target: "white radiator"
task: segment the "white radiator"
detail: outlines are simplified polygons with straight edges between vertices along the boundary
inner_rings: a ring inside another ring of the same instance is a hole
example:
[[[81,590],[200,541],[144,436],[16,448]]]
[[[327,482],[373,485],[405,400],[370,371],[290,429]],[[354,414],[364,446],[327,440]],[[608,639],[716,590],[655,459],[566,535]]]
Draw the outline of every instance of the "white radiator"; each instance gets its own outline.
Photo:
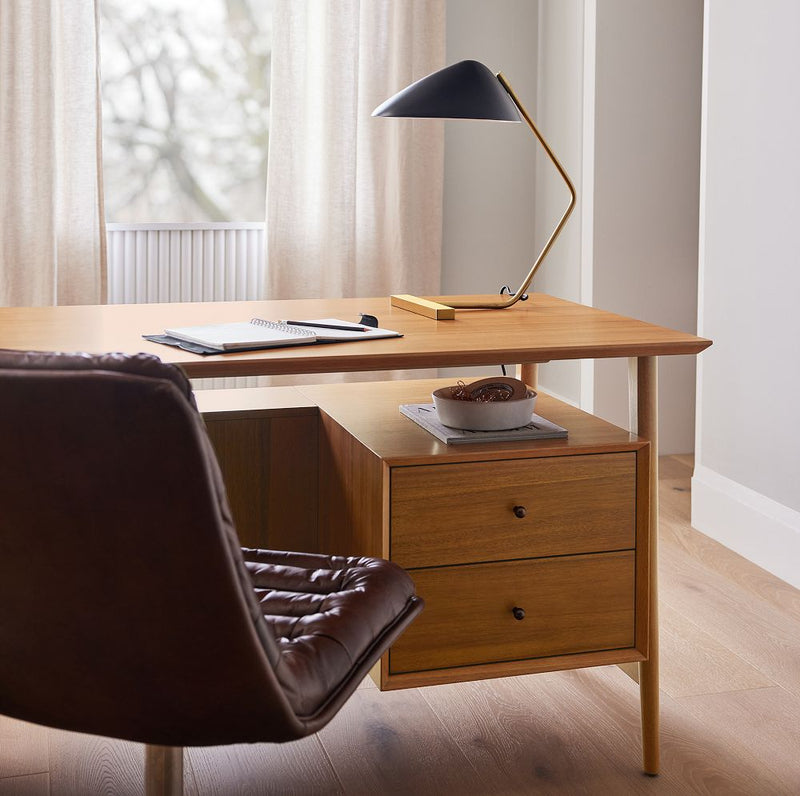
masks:
[[[108,300],[111,304],[201,301],[257,300],[263,297],[265,262],[264,223],[200,223],[184,224],[155,223],[151,224],[107,224]]]
[[[263,298],[265,267],[265,240],[264,223],[193,223],[107,224],[108,302],[112,304],[211,301],[257,300]],[[195,389],[224,388],[258,386],[258,377],[230,377],[226,378],[191,380]]]

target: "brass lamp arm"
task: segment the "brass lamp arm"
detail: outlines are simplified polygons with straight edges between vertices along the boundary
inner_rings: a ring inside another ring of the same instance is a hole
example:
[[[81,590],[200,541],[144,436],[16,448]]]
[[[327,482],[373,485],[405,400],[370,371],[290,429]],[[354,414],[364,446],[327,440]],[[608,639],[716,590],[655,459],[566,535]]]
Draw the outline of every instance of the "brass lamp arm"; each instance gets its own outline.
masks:
[[[510,307],[521,299],[523,295],[530,285],[537,270],[548,253],[567,221],[576,204],[576,191],[569,177],[561,164],[516,95],[511,86],[501,72],[496,77],[509,95],[520,113],[544,149],[553,164],[564,181],[570,193],[570,200],[567,208],[524,279],[518,290],[507,299],[501,299],[491,302],[475,303],[463,302],[449,298],[443,299],[448,306],[457,309],[498,309]]]

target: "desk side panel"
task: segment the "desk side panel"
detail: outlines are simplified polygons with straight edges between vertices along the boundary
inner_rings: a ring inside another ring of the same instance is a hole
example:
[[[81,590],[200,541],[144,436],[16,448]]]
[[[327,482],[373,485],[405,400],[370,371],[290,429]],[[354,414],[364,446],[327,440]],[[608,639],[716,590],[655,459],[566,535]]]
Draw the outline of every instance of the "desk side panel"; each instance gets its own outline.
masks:
[[[255,416],[227,417],[210,413],[204,414],[209,437],[215,449],[225,483],[229,502],[241,544],[245,546],[283,550],[312,552],[318,550],[318,410],[310,407],[290,413],[261,411]]]
[[[388,473],[384,462],[322,410],[320,416],[319,461],[319,549],[327,554],[374,556],[389,558],[387,521],[388,505]]]

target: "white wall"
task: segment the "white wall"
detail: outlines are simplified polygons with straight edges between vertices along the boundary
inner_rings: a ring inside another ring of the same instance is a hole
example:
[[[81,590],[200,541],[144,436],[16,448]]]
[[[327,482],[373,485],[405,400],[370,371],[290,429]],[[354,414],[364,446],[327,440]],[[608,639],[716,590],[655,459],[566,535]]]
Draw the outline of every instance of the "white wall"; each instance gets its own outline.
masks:
[[[496,293],[504,283],[519,284],[530,267],[534,240],[534,223],[536,146],[526,125],[471,121],[447,121],[446,125],[443,224],[442,293],[447,294]],[[451,0],[447,5],[446,59],[448,64],[467,59],[481,61],[494,72],[503,72],[527,109],[536,108],[538,2],[533,0]]]
[[[699,333],[714,340],[714,345],[701,356],[698,378],[697,466],[693,483],[693,525],[795,585],[800,587],[800,428],[797,405],[800,394],[800,261],[797,230],[800,223],[800,47],[800,5],[794,0],[769,0],[756,6],[746,0],[706,0],[701,210]]]
[[[596,32],[593,207],[592,305],[686,332],[696,331],[696,312],[702,50],[702,7],[698,0],[672,0],[667,3],[632,3],[628,0],[603,0],[596,4]],[[694,444],[695,357],[662,357],[659,361],[659,433],[661,454],[692,452]],[[594,412],[622,426],[627,421],[627,362],[618,360],[596,362],[594,372]]]
[[[579,204],[538,273],[533,289],[690,332],[695,331],[696,305],[702,10],[699,0],[672,0],[668,3],[632,3],[628,0],[493,0],[450,0],[447,9],[447,61],[475,58],[507,76],[577,186]],[[442,293],[496,292],[503,283],[518,284],[567,205],[567,191],[525,125],[448,122],[446,130]],[[619,424],[627,425],[627,365],[623,360],[594,363],[550,363],[539,370],[543,388]],[[661,450],[665,453],[691,452],[694,442],[694,358],[661,359]]]
[[[448,62],[473,57],[506,74],[575,181],[582,202],[538,275],[534,288],[694,332],[698,188],[700,184],[700,289],[697,332],[715,342],[697,361],[696,473],[693,482],[693,525],[800,587],[800,429],[794,404],[800,395],[800,264],[795,237],[800,211],[800,83],[800,4],[793,0],[768,0],[756,7],[748,0],[706,0],[704,44],[700,0],[641,3],[620,0],[452,1],[448,3]],[[524,127],[450,122],[447,131],[443,292],[493,291],[525,272],[551,214],[559,204],[558,188],[540,163],[538,192],[530,192],[537,171]],[[568,362],[563,371],[542,367],[542,385],[624,424],[625,380],[623,363],[604,363],[596,373]],[[692,360],[662,358],[660,375],[661,451],[690,451]],[[698,168],[698,63],[704,51],[702,169]]]
[[[584,136],[584,0],[541,0],[539,24],[538,99],[535,122],[576,187],[577,203],[570,218],[538,272],[533,284],[533,290],[588,304],[592,297],[582,295],[582,221],[589,210],[582,181]],[[536,254],[541,249],[567,206],[569,199],[568,191],[545,153],[539,149],[537,164],[536,221]],[[554,362],[540,367],[539,380],[547,391],[578,405],[581,401],[581,372],[579,362]]]
[[[668,3],[632,3],[628,0],[540,0],[538,119],[578,187],[579,205],[535,282],[538,290],[688,332],[695,332],[696,310],[702,10],[699,0],[672,0]],[[540,369],[542,387],[620,425],[627,425],[627,363],[623,359],[588,362],[553,363]],[[660,441],[662,453],[691,453],[694,443],[694,357],[660,359]],[[540,160],[537,170],[537,229],[542,235],[552,228],[558,207],[563,207],[563,191]]]

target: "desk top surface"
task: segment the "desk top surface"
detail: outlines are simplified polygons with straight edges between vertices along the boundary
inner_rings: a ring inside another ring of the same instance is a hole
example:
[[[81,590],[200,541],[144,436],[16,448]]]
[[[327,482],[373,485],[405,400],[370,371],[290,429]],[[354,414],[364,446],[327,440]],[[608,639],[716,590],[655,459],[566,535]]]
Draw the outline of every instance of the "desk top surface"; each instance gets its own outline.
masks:
[[[530,299],[503,310],[457,310],[455,320],[436,321],[391,306],[388,297],[365,299],[310,299],[306,300],[0,308],[0,348],[24,350],[151,352],[165,361],[181,365],[190,377],[236,376],[365,371],[543,362],[570,359],[697,354],[711,344],[710,340],[541,294],[532,294]],[[161,334],[165,327],[248,320],[254,316],[271,320],[335,317],[356,322],[362,311],[377,316],[382,327],[402,332],[403,337],[356,342],[320,344],[209,356],[202,356],[143,340],[141,334]]]

